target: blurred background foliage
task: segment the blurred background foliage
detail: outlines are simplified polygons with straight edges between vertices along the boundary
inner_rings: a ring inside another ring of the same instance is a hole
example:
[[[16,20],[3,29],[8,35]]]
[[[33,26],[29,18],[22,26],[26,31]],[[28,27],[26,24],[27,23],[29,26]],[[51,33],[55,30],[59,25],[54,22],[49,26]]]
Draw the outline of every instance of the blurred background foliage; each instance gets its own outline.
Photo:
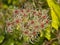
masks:
[[[26,2],[31,2],[33,5],[35,9],[39,9],[41,5],[42,9],[49,9],[49,16],[51,16],[51,19],[53,19],[51,20],[51,25],[48,26],[47,29],[43,31],[42,30],[40,34],[39,42],[35,43],[35,44],[32,44],[30,43],[30,45],[60,45],[60,0],[0,0],[0,11],[1,11],[1,9],[6,9],[10,7],[12,8],[14,8],[15,5],[17,8],[25,8],[23,7],[24,3],[26,3]],[[19,40],[13,40],[12,37],[8,36],[5,35],[4,32],[2,31],[1,30],[4,30],[5,28],[4,29],[0,29],[0,45],[22,45],[23,42],[22,40],[20,41]],[[2,27],[5,27],[3,26],[5,23],[4,23],[4,18],[2,19],[2,22],[0,18],[0,24]],[[52,26],[50,27],[50,26]],[[4,17],[4,16],[3,16]],[[50,28],[51,28],[51,29]],[[7,38],[6,38],[7,37]]]

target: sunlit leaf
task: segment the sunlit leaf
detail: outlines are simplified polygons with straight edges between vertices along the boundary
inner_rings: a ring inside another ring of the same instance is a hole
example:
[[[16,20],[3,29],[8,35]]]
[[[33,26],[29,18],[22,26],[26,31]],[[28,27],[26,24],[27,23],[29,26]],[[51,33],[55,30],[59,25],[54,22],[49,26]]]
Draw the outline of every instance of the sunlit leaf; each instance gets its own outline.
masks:
[[[53,27],[57,30],[58,30],[59,22],[58,18],[53,10],[51,10],[51,14],[52,20],[52,27]]]
[[[60,9],[59,5],[54,1],[56,0],[47,0],[47,2],[51,10],[51,14],[52,20],[52,27],[54,27],[57,31],[59,26],[60,20]]]
[[[50,26],[48,26],[45,30],[45,36],[49,41],[51,38],[51,33]]]

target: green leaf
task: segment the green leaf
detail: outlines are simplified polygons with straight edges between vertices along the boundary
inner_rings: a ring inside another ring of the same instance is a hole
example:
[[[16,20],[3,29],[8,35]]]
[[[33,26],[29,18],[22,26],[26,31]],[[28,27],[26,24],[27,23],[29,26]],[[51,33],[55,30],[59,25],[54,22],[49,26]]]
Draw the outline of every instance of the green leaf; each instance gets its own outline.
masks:
[[[44,37],[40,37],[38,42],[36,42],[32,45],[42,45],[44,41]]]
[[[12,1],[13,0],[8,0],[8,4],[10,4]]]
[[[3,6],[3,9],[7,9],[8,7],[5,3]]]
[[[51,32],[50,28],[50,24],[45,30],[45,37],[49,40],[51,40],[51,33],[49,32]]]
[[[16,40],[15,45],[22,45],[22,42],[17,41]]]
[[[58,30],[59,22],[58,18],[53,10],[51,10],[51,14],[52,20],[52,27],[53,27],[57,30]]]
[[[14,45],[14,43],[13,39],[8,39],[10,40],[5,40],[7,41],[2,44],[3,45]]]
[[[52,27],[54,27],[57,31],[58,29],[58,28],[60,25],[59,26],[60,20],[60,6],[54,1],[56,0],[47,0],[47,2],[51,10],[51,14],[52,20]]]
[[[24,42],[28,42],[29,38],[28,36],[24,36],[24,38],[23,36]]]
[[[56,42],[58,41],[56,41],[51,44],[53,45],[60,45]]]
[[[0,36],[0,43],[2,43],[4,39],[4,36]]]

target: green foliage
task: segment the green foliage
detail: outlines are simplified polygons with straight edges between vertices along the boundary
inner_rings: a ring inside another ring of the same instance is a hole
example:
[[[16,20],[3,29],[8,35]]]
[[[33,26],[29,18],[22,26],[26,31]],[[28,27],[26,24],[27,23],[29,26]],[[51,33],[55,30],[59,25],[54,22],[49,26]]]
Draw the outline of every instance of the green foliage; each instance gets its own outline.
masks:
[[[4,39],[4,36],[1,35],[0,38],[0,43],[2,43]]]
[[[45,37],[49,40],[51,40],[51,33],[50,24],[45,30]]]
[[[17,42],[16,40],[14,45],[22,45],[22,43],[18,41]]]
[[[52,20],[52,27],[54,27],[57,31],[59,26],[59,22],[58,18],[53,10],[51,10],[51,14]]]
[[[13,39],[9,39],[5,41],[2,45],[14,45],[14,40]]]
[[[54,27],[57,31],[58,29],[58,28],[60,25],[59,26],[60,20],[60,6],[54,1],[56,0],[52,1],[54,0],[47,0],[47,2],[51,10],[51,14],[52,20],[52,27]]]

